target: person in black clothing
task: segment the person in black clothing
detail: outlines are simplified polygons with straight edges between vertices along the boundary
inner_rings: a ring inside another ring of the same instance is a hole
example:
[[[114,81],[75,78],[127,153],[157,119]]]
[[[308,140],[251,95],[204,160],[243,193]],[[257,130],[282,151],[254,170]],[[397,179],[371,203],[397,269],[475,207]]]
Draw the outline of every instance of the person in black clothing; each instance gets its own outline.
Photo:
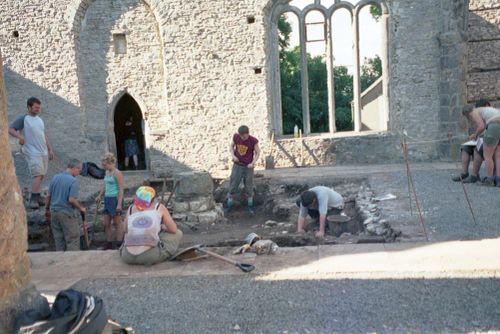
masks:
[[[134,169],[138,169],[138,162],[139,146],[137,140],[137,136],[136,125],[134,124],[134,120],[132,116],[125,122],[125,133],[126,137],[125,142],[125,157],[124,164],[126,169],[128,169],[130,157],[132,157],[134,164]]]

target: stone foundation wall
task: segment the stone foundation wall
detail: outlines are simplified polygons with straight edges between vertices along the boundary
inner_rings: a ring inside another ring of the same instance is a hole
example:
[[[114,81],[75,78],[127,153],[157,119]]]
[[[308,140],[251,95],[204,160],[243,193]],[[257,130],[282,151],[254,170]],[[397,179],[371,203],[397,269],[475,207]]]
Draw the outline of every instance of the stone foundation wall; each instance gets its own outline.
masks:
[[[5,72],[9,101],[10,119],[24,112],[27,97],[34,95],[42,99],[47,131],[59,157],[76,156],[83,160],[96,160],[105,151],[115,149],[112,119],[114,105],[121,94],[127,92],[138,101],[144,116],[150,169],[161,175],[181,169],[202,169],[214,171],[230,167],[229,140],[239,125],[247,124],[264,148],[268,146],[272,127],[271,86],[270,50],[269,16],[274,5],[282,0],[260,0],[238,1],[216,0],[183,1],[179,0],[119,0],[111,2],[102,0],[33,0],[29,1],[5,0],[0,3],[0,42],[6,58]],[[399,155],[393,153],[398,141],[404,128],[415,140],[441,139],[445,132],[461,133],[459,109],[466,89],[459,84],[462,73],[462,55],[455,59],[455,53],[461,50],[463,24],[465,20],[464,1],[424,0],[416,4],[410,1],[389,0],[388,48],[389,52],[389,129],[387,133],[350,138],[306,139],[308,144],[322,164],[343,163],[384,163],[398,161]],[[410,154],[418,160],[432,160],[450,157],[450,144],[434,143],[412,147]],[[115,33],[125,34],[128,53],[116,55],[112,39]],[[282,145],[290,152],[282,154],[296,155],[296,145],[283,140]],[[294,166],[290,159],[278,157],[280,166]],[[309,164],[318,164],[312,154]],[[336,158],[330,157],[333,150]]]
[[[474,102],[481,98],[489,99],[495,105],[500,107],[500,7],[500,3],[496,0],[470,0],[469,11],[469,30],[468,53],[468,74],[467,87],[468,91],[467,98],[469,102]]]

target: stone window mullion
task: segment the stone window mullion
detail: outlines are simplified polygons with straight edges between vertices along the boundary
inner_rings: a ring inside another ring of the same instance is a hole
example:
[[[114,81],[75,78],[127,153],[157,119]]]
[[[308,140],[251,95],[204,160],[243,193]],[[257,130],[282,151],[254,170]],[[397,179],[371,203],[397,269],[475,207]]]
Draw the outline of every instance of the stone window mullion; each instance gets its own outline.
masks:
[[[272,49],[275,54],[272,56],[273,61],[276,61],[273,72],[275,78],[274,82],[276,89],[273,91],[276,97],[274,100],[275,107],[275,111],[273,112],[274,120],[273,129],[273,133],[278,134],[283,134],[283,123],[282,106],[281,83],[280,64],[279,57],[280,53],[279,46],[279,38],[278,34],[273,34],[273,47]],[[274,19],[272,23],[273,27],[273,31],[278,31],[278,21],[281,14]]]
[[[333,47],[332,24],[332,15],[327,15],[325,23],[326,25],[326,54],[327,76],[328,98],[329,129],[329,132],[333,134],[336,132],[335,116],[335,93],[334,82],[333,59]]]
[[[301,53],[301,84],[302,102],[303,124],[303,134],[306,135],[310,134],[310,116],[309,93],[308,70],[307,57],[307,48],[305,39],[306,35],[306,31],[305,18],[304,12],[301,12],[299,18],[299,33]]]
[[[360,59],[359,36],[359,7],[356,7],[354,13],[352,22],[353,46],[353,98],[354,120],[354,132],[361,132],[361,80]]]

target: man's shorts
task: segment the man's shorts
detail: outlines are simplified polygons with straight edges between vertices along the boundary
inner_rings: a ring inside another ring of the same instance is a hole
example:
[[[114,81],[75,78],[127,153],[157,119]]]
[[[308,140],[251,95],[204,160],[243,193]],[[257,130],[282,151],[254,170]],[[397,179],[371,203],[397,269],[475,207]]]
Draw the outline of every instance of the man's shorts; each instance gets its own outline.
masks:
[[[488,124],[484,136],[484,143],[489,146],[497,146],[500,140],[500,121],[495,121]]]
[[[28,167],[31,177],[41,176],[45,176],[47,174],[48,166],[48,156],[39,156],[25,155],[26,160],[28,165]]]
[[[485,145],[481,145],[478,151],[476,147],[476,150],[482,159],[484,160],[484,156],[483,152],[484,154],[483,146]]]
[[[465,145],[467,146],[463,146],[462,145],[461,150],[467,153],[468,155],[473,156],[475,148],[475,146]]]

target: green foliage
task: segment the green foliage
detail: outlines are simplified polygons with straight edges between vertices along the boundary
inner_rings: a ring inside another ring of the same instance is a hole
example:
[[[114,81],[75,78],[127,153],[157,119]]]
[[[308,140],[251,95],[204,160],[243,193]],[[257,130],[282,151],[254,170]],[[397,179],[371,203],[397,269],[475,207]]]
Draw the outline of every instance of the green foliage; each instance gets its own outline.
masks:
[[[300,48],[297,47],[290,51],[280,50],[280,57],[281,92],[282,100],[283,122],[283,130],[284,134],[293,134],[295,123],[301,128],[303,123],[302,119],[302,104],[301,83],[300,60]]]
[[[329,131],[328,120],[328,100],[327,77],[327,71],[326,64],[321,56],[312,57],[308,54],[307,58],[309,82],[309,102],[310,116],[311,132],[316,133],[327,132]]]
[[[364,91],[382,75],[382,65],[380,57],[377,55],[373,58],[365,58],[363,65],[361,67],[361,91]]]
[[[375,5],[371,5],[370,8],[370,13],[376,22],[378,22],[380,19],[382,15],[382,11],[380,7]]]
[[[279,18],[278,22],[279,40],[279,44],[280,50],[289,48],[290,39],[290,36],[292,32],[292,28],[290,23],[286,20],[284,16],[283,15]]]
[[[335,102],[335,114],[336,120],[335,120],[337,131],[350,131],[354,129],[351,109],[351,105],[353,98],[353,77],[348,72],[347,66],[337,66],[333,68],[334,74]]]

